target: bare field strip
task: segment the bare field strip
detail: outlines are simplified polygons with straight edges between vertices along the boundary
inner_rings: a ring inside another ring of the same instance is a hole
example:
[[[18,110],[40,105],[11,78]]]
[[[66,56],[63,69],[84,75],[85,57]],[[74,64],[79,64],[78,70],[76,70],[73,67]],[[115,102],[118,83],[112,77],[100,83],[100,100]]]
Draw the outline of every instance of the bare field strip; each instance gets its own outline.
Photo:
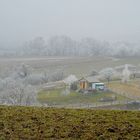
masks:
[[[93,69],[100,70],[107,67],[112,67],[117,66],[131,62],[131,64],[139,65],[138,59],[137,58],[129,59],[131,58],[123,59],[117,59],[109,57],[103,57],[99,56],[101,57],[43,57],[19,58],[0,58],[0,67],[1,71],[6,71],[7,69],[11,69],[23,63],[26,64],[30,65],[36,72],[49,71],[54,71],[57,69],[63,69],[64,71],[67,75],[72,74],[74,74],[78,76],[79,77],[89,74]]]

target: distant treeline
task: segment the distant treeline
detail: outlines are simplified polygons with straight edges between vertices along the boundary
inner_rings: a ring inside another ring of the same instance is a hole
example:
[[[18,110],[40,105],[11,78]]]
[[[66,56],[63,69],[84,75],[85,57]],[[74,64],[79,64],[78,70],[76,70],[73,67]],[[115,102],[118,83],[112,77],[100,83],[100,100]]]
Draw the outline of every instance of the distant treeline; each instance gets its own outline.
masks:
[[[14,56],[37,56],[35,55],[42,56],[95,56],[99,55],[112,56],[122,57],[131,56],[139,56],[140,54],[140,44],[136,43],[120,42],[116,42],[112,43],[105,41],[101,41],[91,38],[84,38],[79,41],[74,40],[67,36],[56,36],[52,37],[46,41],[45,41],[43,37],[38,37],[30,41],[25,42],[22,47],[18,47],[18,49],[12,50],[4,49],[3,51],[1,48],[0,53],[0,55],[3,56],[13,55]]]

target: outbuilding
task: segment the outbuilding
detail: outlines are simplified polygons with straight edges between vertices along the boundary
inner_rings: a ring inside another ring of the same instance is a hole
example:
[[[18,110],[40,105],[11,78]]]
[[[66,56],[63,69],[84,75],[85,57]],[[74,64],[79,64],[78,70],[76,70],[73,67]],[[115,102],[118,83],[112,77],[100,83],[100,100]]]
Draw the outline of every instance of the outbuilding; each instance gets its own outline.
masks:
[[[95,77],[84,77],[79,80],[79,85],[81,90],[104,90],[105,88],[105,84],[101,82]]]

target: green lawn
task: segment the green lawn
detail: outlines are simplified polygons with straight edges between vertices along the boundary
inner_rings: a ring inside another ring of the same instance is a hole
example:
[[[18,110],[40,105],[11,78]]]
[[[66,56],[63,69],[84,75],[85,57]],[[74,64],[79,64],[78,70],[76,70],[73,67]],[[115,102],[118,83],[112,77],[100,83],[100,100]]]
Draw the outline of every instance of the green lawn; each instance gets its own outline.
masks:
[[[126,98],[120,95],[114,94],[115,93],[105,92],[98,92],[90,94],[85,94],[73,91],[71,91],[68,95],[64,95],[64,93],[63,95],[64,89],[52,89],[54,90],[43,91],[39,92],[38,96],[38,100],[42,103],[54,104],[61,105],[78,104],[87,104],[98,103],[101,98],[111,98],[112,96],[116,96],[118,101],[126,100]]]
[[[77,109],[60,109],[50,108],[28,107],[22,107],[0,106],[0,140],[60,140],[99,140],[140,140],[140,111],[117,111],[99,110]]]

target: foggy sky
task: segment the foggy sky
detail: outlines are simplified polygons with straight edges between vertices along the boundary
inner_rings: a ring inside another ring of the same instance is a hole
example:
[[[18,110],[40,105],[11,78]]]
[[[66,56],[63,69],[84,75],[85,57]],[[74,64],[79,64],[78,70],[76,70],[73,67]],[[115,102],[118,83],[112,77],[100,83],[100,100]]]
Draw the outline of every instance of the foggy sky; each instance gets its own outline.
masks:
[[[118,41],[122,40],[127,41],[139,41],[140,31],[140,0],[0,0],[0,43],[5,43],[9,44],[13,42],[20,43],[26,40],[32,39],[38,36],[43,36],[44,38],[48,38],[55,35],[67,35],[75,39],[80,39],[86,37],[91,37],[102,40],[114,41]]]

